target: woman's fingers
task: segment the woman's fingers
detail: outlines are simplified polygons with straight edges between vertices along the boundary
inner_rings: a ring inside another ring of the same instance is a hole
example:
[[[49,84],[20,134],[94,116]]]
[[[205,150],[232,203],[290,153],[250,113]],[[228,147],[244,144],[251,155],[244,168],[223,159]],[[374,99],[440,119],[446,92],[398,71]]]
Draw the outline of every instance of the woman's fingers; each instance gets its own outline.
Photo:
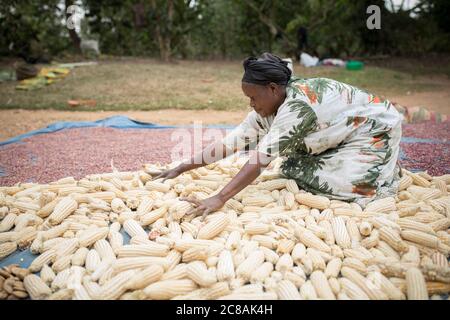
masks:
[[[202,222],[206,217],[212,210],[210,208],[206,208],[203,212],[201,220]]]
[[[190,202],[198,206],[201,206],[202,205],[201,201],[192,197],[187,197],[189,198],[180,198],[180,200]]]
[[[200,215],[206,208],[205,207],[201,205],[202,206],[200,206],[196,208],[191,209],[188,213],[185,214],[188,215],[194,214],[196,216]]]

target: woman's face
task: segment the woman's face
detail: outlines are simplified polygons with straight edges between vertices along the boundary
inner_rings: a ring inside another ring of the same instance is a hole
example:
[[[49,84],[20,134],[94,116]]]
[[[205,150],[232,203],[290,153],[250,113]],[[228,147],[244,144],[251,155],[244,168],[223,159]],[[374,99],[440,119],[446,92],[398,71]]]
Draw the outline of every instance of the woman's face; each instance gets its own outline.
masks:
[[[257,113],[263,117],[267,117],[275,113],[280,105],[281,105],[285,98],[285,94],[279,85],[272,83],[265,85],[250,84],[242,81],[242,90],[245,95],[250,98],[250,105]]]

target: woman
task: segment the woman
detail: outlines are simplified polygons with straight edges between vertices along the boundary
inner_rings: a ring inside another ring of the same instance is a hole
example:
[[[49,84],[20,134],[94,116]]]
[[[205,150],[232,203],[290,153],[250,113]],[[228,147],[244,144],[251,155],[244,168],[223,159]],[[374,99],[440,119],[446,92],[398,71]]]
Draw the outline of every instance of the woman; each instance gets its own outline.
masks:
[[[194,203],[196,207],[193,211],[204,216],[209,213],[220,209],[224,203],[256,179],[270,161],[279,156],[283,158],[281,172],[287,178],[295,180],[300,188],[314,194],[326,196],[330,198],[356,202],[363,206],[374,199],[395,194],[398,185],[399,169],[396,165],[399,152],[402,117],[391,103],[356,87],[326,78],[301,79],[292,76],[286,62],[271,54],[265,53],[258,58],[250,57],[243,62],[245,71],[242,81],[242,90],[250,99],[250,105],[253,109],[242,123],[221,141],[209,146],[200,154],[196,155],[188,162],[183,163],[174,169],[162,173],[158,178],[173,178],[184,172],[207,164],[205,160],[207,155],[213,154],[212,162],[222,159],[231,149],[234,153],[250,143],[257,143],[256,149],[250,152],[250,158],[237,175],[216,195],[205,200],[185,199]]]

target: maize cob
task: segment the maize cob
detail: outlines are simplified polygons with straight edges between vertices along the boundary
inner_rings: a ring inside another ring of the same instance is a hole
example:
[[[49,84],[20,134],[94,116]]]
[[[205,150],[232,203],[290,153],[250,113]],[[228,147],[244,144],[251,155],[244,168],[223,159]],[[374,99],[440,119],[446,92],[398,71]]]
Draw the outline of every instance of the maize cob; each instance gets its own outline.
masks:
[[[111,246],[108,241],[104,239],[99,239],[101,240],[96,241],[94,245],[94,248],[97,252],[102,260],[115,260],[116,256]]]
[[[278,190],[284,189],[286,187],[287,179],[274,179],[266,181],[265,181],[258,184],[258,189],[272,191],[277,189]]]
[[[221,297],[217,300],[276,300],[278,297],[276,293],[274,292],[262,292],[260,293],[234,293],[224,296]]]
[[[154,200],[152,198],[148,197],[144,197],[140,202],[138,207],[137,208],[136,212],[138,216],[139,217],[140,217],[146,214],[152,210],[154,204]]]
[[[99,284],[89,279],[89,277],[84,277],[82,281],[83,282],[83,286],[86,290],[90,297],[94,298],[92,299],[97,299],[98,295],[100,292],[101,288]]]
[[[165,245],[149,241],[145,244],[131,245],[125,245],[121,247],[117,250],[117,255],[119,258],[128,257],[151,256],[158,257],[166,257],[169,252],[169,247]]]
[[[53,281],[51,285],[51,289],[54,291],[64,289],[67,287],[67,283],[71,274],[71,270],[68,268],[58,273]]]
[[[74,238],[75,239],[68,239],[63,241],[59,244],[52,248],[56,250],[56,259],[57,259],[64,256],[73,254],[78,248],[79,247],[79,243],[78,239]]]
[[[186,294],[198,288],[197,287],[196,283],[189,279],[183,279],[181,280],[165,280],[154,283],[146,287],[143,291],[147,298],[154,300],[167,300],[177,296]]]
[[[341,290],[341,287],[339,282],[337,278],[329,278],[328,281],[328,283],[333,293],[338,300],[339,300],[339,298],[338,296]]]
[[[282,255],[278,260],[275,267],[276,270],[282,273],[284,273],[292,269],[293,265],[293,261],[291,255],[287,253],[286,253]]]
[[[123,237],[121,233],[113,231],[110,231],[108,237],[108,239],[113,250],[116,255],[118,251],[123,245]]]
[[[140,224],[136,221],[132,219],[129,219],[124,222],[123,227],[127,234],[131,237],[137,236],[137,235],[145,237],[147,236],[147,234]]]
[[[295,242],[292,240],[286,239],[282,239],[278,241],[276,252],[279,254],[283,254],[287,253],[290,254],[293,249],[295,245]]]
[[[382,213],[387,212],[394,211],[398,208],[396,208],[395,199],[392,197],[386,197],[386,198],[375,200],[366,205],[365,210],[367,212],[377,212]]]
[[[122,199],[118,198],[114,198],[111,202],[111,207],[112,211],[116,213],[120,213],[128,210],[128,208],[125,203],[124,203]]]
[[[236,275],[241,278],[244,279],[250,279],[252,272],[256,270],[259,266],[263,264],[264,260],[264,255],[263,251],[259,250],[258,250],[251,253],[236,269]]]
[[[127,282],[129,282],[131,278],[135,275],[136,271],[134,270],[130,270],[119,273],[115,276],[106,282],[101,288],[98,294],[98,298],[105,300],[111,300],[118,299],[127,289]]]
[[[101,260],[100,263],[98,263],[95,269],[90,276],[90,277],[93,281],[97,281],[103,277],[105,273],[109,273],[112,268],[112,266],[113,260]]]
[[[182,279],[187,277],[187,264],[183,263],[176,265],[174,268],[168,271],[162,275],[161,280],[177,280]]]
[[[335,239],[333,231],[331,224],[328,220],[323,220],[319,222],[319,226],[324,230],[324,240],[326,244],[331,245],[335,243]]]
[[[44,265],[41,270],[40,272],[40,276],[43,282],[47,285],[51,285],[56,276],[56,275],[52,269],[48,265]]]
[[[294,247],[291,253],[292,258],[295,264],[299,264],[301,263],[301,259],[306,256],[306,250],[305,246],[301,243],[297,243]]]
[[[95,249],[90,249],[87,255],[85,262],[86,270],[91,273],[95,272],[95,271],[98,267],[101,261],[100,255],[98,253]]]
[[[250,235],[264,234],[267,233],[272,230],[271,225],[263,223],[257,222],[253,222],[248,224],[244,226],[245,233],[246,233]]]
[[[298,193],[295,195],[295,199],[300,203],[312,208],[316,208],[322,210],[327,209],[330,205],[330,200],[327,198],[323,196],[319,196],[306,193]]]
[[[5,218],[4,217],[2,221],[0,224],[0,232],[5,232],[10,230],[14,225],[17,215],[14,213],[8,213]]]
[[[282,280],[278,283],[276,291],[277,293],[278,299],[283,300],[301,300],[301,297],[299,292],[296,287],[291,281],[287,280]]]
[[[313,270],[325,270],[326,266],[326,264],[324,260],[318,251],[312,248],[308,248],[306,253],[307,257],[311,260],[312,264]]]
[[[243,198],[242,203],[245,206],[250,206],[263,207],[273,202],[274,200],[271,195],[266,195],[260,194],[262,195],[258,195],[248,196]]]
[[[437,236],[432,235],[422,232],[414,230],[408,230],[406,229],[401,231],[401,237],[406,240],[428,247],[432,248],[437,249],[439,245],[439,240]]]
[[[270,276],[270,275],[273,270],[273,264],[269,262],[265,262],[255,270],[252,274],[250,278],[250,282],[253,283],[262,283],[266,278]]]
[[[372,230],[372,224],[370,222],[366,221],[362,221],[359,226],[359,230],[361,235],[368,236],[371,234]]]
[[[182,257],[182,261],[185,262],[191,262],[196,260],[200,260],[205,261],[208,256],[208,250],[207,248],[197,247],[193,247],[183,252]]]
[[[331,278],[331,277],[336,278],[339,274],[341,269],[342,263],[341,259],[337,258],[333,258],[333,259],[329,261],[326,267],[325,272],[326,277]]]
[[[437,220],[428,224],[435,232],[444,230],[448,230],[450,227],[450,219],[448,218],[443,218],[438,220]]]
[[[300,295],[302,299],[307,300],[317,300],[318,298],[316,291],[310,280],[307,280],[300,288]]]
[[[394,284],[381,273],[379,272],[371,272],[368,277],[368,279],[372,281],[376,287],[380,288],[388,297],[389,299],[398,300],[405,300],[405,296],[401,290],[397,288]]]
[[[63,222],[63,223],[57,226],[52,227],[49,229],[41,233],[42,239],[43,241],[53,239],[62,235],[67,231],[70,225],[71,224],[67,223]]]
[[[395,250],[400,253],[405,252],[409,249],[408,245],[405,243],[397,232],[391,228],[387,227],[383,227],[379,229],[379,233],[381,240],[385,241],[385,242]]]
[[[60,223],[77,209],[78,205],[78,204],[73,198],[69,197],[63,197],[58,203],[55,207],[53,211],[48,218],[49,223],[52,225],[56,225]]]
[[[259,243],[259,245],[270,249],[274,249],[276,248],[278,243],[273,237],[264,235],[253,235],[251,238],[252,241],[255,241]]]
[[[51,249],[43,253],[33,260],[33,261],[29,267],[30,272],[39,272],[45,264],[48,264],[53,261],[53,260],[56,256],[56,251]]]
[[[145,185],[145,188],[150,191],[157,191],[165,193],[169,191],[170,190],[170,186],[169,184],[153,181],[147,181]]]
[[[217,277],[218,281],[230,281],[235,277],[234,266],[232,256],[230,251],[228,250],[224,250],[219,254],[219,259],[217,263]]]
[[[361,260],[354,258],[348,257],[344,259],[342,263],[342,267],[346,267],[351,268],[359,272],[364,275],[368,274],[367,273],[367,267]]]
[[[217,282],[217,280],[216,276],[211,273],[207,268],[205,263],[200,261],[195,261],[188,264],[186,272],[188,277],[189,278],[203,287],[208,287],[212,285]]]
[[[418,186],[429,188],[431,184],[429,181],[419,175],[414,173],[410,173],[409,175],[412,179],[414,184]]]
[[[331,253],[331,248],[324,242],[315,235],[310,231],[309,230],[301,231],[297,229],[295,231],[296,236],[305,246],[314,248],[315,249],[326,252],[327,253]]]
[[[360,287],[350,280],[346,278],[339,278],[338,280],[344,293],[351,299],[354,300],[370,300],[369,296],[363,291]]]
[[[197,238],[200,239],[212,239],[223,231],[229,223],[229,218],[228,216],[224,214],[220,214],[200,229],[198,232]]]
[[[19,232],[17,235],[17,239],[16,241],[19,249],[22,250],[28,248],[35,239],[37,236],[38,232],[35,228],[30,226],[31,227],[27,227]]]
[[[10,232],[6,232],[0,233],[0,245],[1,243],[10,242],[14,242],[17,240],[19,233],[14,231],[8,231]]]
[[[126,284],[126,288],[130,290],[137,290],[142,289],[155,282],[160,280],[164,272],[163,267],[156,265],[152,265],[140,271],[130,278]]]
[[[350,280],[363,290],[368,297],[373,300],[386,300],[388,299],[387,295],[378,288],[368,279],[367,279],[354,269],[346,267],[342,267],[341,272],[344,277]]]
[[[218,282],[206,289],[204,293],[205,299],[214,300],[219,298],[228,294],[230,294],[230,290],[227,282]]]
[[[426,283],[423,275],[421,271],[417,268],[411,268],[406,271],[405,275],[407,294],[408,300],[428,300],[429,298]]]
[[[351,246],[351,240],[346,228],[345,223],[342,217],[336,217],[332,219],[331,220],[331,224],[336,243],[341,247],[344,248],[350,248]]]
[[[87,247],[89,247],[99,240],[106,238],[109,232],[109,228],[107,227],[101,227],[103,228],[88,229],[84,231],[77,237],[79,241],[80,246]]]
[[[431,255],[431,258],[434,264],[443,268],[447,268],[449,265],[446,256],[441,253],[437,252],[436,252]]]
[[[356,223],[353,219],[349,219],[348,221],[347,219],[346,225],[347,231],[349,235],[353,246],[358,245],[361,240],[361,235],[359,231],[358,227]]]
[[[25,276],[23,283],[25,288],[31,299],[36,300],[44,299],[51,295],[52,293],[51,289],[43,282],[41,278],[33,274],[32,274]]]
[[[49,297],[48,295],[47,300],[71,300],[73,296],[73,290],[71,289],[63,289],[52,293]]]
[[[178,201],[180,202],[176,203],[169,208],[169,212],[171,215],[172,219],[177,220],[179,220],[183,218],[189,211],[193,209],[193,205],[189,202],[183,201]]]
[[[15,242],[6,242],[1,244],[0,245],[0,260],[8,256],[17,250],[17,243]]]
[[[284,196],[284,203],[287,209],[291,210],[295,207],[296,203],[296,201],[294,193],[290,192],[286,192],[286,194]]]
[[[146,267],[153,264],[161,266],[166,270],[168,263],[168,259],[160,257],[129,257],[125,258],[120,258],[116,260],[113,264],[113,269],[116,274],[125,271],[133,269],[138,269]]]
[[[413,179],[408,175],[404,175],[399,181],[398,191],[401,191],[406,189],[412,185],[413,181]]]
[[[317,294],[319,298],[327,300],[336,300],[336,298],[333,292],[325,275],[322,271],[314,271],[310,276],[311,282],[314,287]]]
[[[259,247],[259,250],[263,251],[266,262],[267,261],[273,264],[276,264],[279,258],[278,254],[276,253],[272,250],[268,248],[264,247]]]
[[[69,268],[71,264],[72,255],[68,255],[57,258],[55,261],[52,265],[52,268],[56,273],[60,272],[65,269]]]
[[[286,189],[290,192],[294,194],[294,195],[300,192],[300,191],[297,184],[295,180],[290,179],[286,181]]]
[[[241,202],[235,199],[231,198],[225,204],[225,208],[231,209],[236,211],[237,212],[242,212],[242,210],[244,206]]]

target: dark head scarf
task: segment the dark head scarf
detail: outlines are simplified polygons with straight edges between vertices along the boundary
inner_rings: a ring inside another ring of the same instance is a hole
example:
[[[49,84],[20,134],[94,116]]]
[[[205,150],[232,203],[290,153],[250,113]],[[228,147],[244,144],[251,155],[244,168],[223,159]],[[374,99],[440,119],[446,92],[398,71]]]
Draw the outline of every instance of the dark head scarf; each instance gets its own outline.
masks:
[[[291,70],[287,67],[288,63],[277,56],[273,55],[269,53],[264,53],[258,58],[254,57],[250,57],[246,59],[243,63],[244,69],[245,71],[242,80],[243,82],[261,85],[266,85],[272,82],[281,85],[286,85],[291,77]]]

